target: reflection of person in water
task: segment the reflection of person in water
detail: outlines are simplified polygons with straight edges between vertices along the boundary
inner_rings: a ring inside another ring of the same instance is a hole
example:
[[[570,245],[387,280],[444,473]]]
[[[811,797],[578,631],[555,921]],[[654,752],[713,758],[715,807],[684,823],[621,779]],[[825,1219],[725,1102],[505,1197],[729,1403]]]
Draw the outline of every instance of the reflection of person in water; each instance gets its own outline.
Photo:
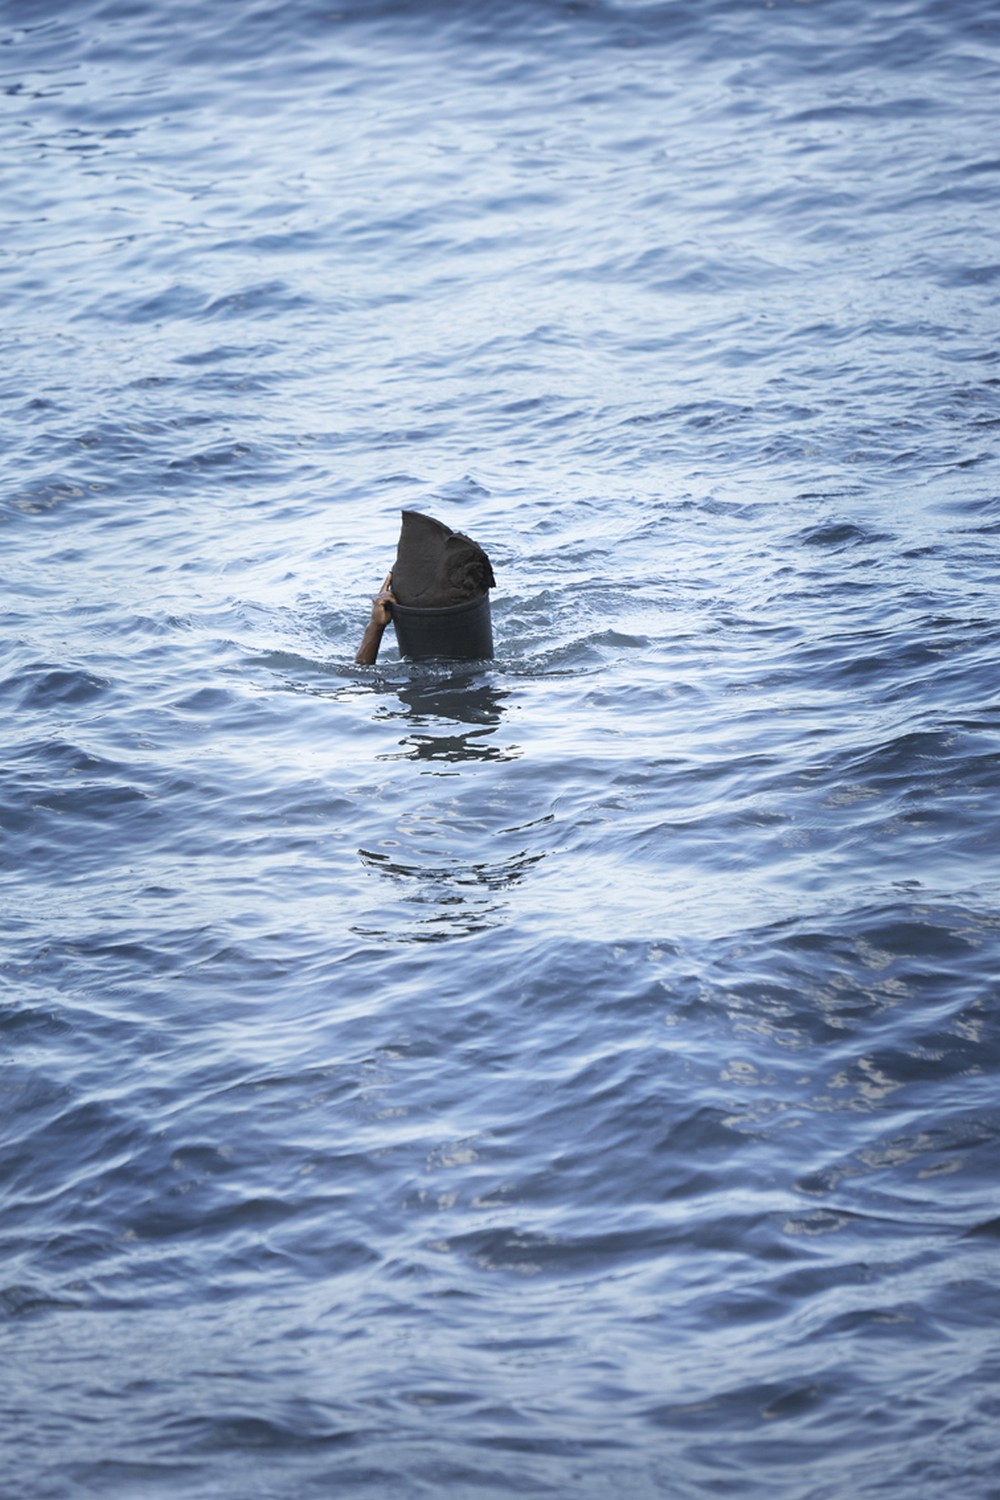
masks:
[[[391,571],[386,577],[378,594],[374,597],[370,619],[355,657],[355,663],[361,665],[371,665],[376,662],[383,634],[391,616],[391,609],[394,599],[391,584],[392,575]]]
[[[398,688],[399,709],[383,708],[382,715],[389,721],[401,721],[407,732],[399,742],[402,756],[414,760],[456,762],[474,760],[506,761],[520,757],[519,746],[499,743],[494,737],[503,720],[506,691],[479,681],[471,674],[459,672],[444,680],[412,681]]]

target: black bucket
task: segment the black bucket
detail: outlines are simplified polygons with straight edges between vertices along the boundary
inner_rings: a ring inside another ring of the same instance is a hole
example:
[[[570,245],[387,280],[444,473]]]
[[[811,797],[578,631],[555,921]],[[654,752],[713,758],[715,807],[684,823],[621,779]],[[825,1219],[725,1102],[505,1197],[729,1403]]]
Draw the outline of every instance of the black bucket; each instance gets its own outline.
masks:
[[[405,657],[415,660],[438,658],[461,660],[493,658],[493,637],[489,594],[483,595],[455,605],[436,608],[405,606],[397,602],[392,604],[392,619],[400,652]]]

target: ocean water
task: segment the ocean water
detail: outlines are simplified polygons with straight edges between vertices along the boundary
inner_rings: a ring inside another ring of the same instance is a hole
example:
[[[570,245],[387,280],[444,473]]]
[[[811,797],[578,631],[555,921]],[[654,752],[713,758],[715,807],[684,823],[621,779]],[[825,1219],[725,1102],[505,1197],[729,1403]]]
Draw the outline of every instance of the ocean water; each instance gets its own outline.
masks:
[[[558,1496],[772,1500],[1000,1496],[1000,996],[1000,11],[983,0],[540,0],[504,3],[3,0],[0,10],[0,713],[0,1492],[12,1500]],[[493,662],[407,664],[388,635],[375,668],[352,664],[372,596],[392,561],[402,507],[424,509],[483,543],[496,569]]]

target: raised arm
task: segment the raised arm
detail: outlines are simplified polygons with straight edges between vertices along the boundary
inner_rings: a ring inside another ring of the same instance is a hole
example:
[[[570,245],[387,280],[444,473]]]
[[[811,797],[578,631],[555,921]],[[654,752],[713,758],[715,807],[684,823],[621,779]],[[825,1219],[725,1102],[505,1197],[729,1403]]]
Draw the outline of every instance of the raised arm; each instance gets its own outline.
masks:
[[[369,622],[355,657],[355,664],[370,665],[376,662],[383,634],[391,616],[391,608],[394,598],[391,588],[391,571],[386,577],[379,592],[374,598]]]

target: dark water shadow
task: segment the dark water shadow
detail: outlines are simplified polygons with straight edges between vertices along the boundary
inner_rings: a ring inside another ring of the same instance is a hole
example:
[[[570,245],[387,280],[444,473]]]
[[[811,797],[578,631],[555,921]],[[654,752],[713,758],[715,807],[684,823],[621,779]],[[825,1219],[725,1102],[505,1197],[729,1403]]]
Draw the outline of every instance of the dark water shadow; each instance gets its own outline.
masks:
[[[428,663],[413,666],[404,680],[394,674],[380,683],[382,699],[374,717],[391,732],[395,745],[378,756],[381,761],[419,762],[418,774],[453,778],[444,799],[427,783],[409,785],[416,800],[408,800],[391,835],[357,849],[361,866],[384,882],[378,920],[354,929],[365,936],[398,942],[428,942],[469,935],[500,925],[507,917],[506,896],[545,855],[532,847],[504,797],[494,796],[495,778],[477,775],[476,767],[518,759],[522,751],[504,733],[509,690],[484,675],[482,663],[454,668]]]
[[[509,691],[486,681],[476,671],[461,671],[445,677],[417,678],[395,685],[396,704],[387,703],[379,709],[376,718],[404,731],[397,748],[378,757],[382,760],[405,759],[454,763],[466,761],[508,761],[519,758],[521,751],[517,745],[500,743],[495,737],[503,722],[505,701],[510,695]]]
[[[362,867],[386,881],[383,897],[366,919],[352,925],[352,933],[365,939],[395,944],[432,943],[468,938],[501,926],[509,919],[508,895],[544,857],[544,853],[530,853],[523,849],[505,858],[476,861],[409,862],[363,847],[357,850]]]

